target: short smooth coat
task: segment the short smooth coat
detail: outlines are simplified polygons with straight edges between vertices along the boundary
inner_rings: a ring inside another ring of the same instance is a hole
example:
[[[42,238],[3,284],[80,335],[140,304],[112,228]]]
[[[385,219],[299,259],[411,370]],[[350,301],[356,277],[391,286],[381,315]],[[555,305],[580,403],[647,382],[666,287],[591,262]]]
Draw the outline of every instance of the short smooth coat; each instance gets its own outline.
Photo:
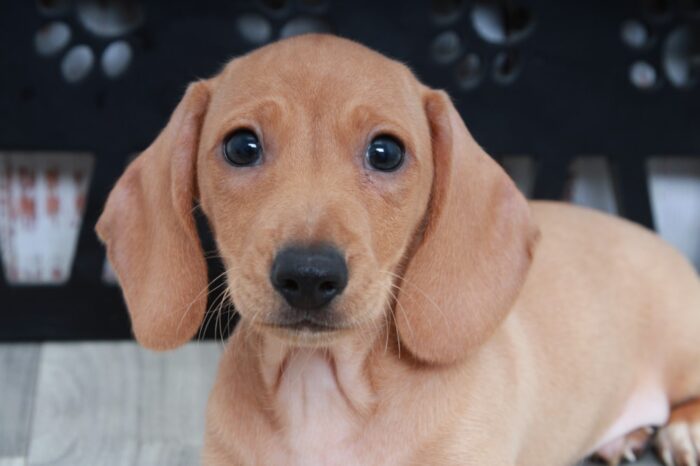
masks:
[[[527,202],[504,171],[475,143],[446,94],[426,87],[403,65],[348,40],[322,35],[307,35],[274,43],[230,62],[217,76],[192,84],[161,135],[128,168],[112,192],[97,227],[123,289],[138,341],[159,351],[186,343],[197,332],[205,312],[207,280],[204,256],[191,214],[196,201],[209,219],[225,269],[226,291],[242,319],[227,343],[209,405],[203,458],[205,465],[569,465],[598,449],[612,463],[629,454],[628,434],[642,427],[670,424],[657,435],[661,456],[683,462],[700,451],[698,396],[700,392],[700,279],[690,263],[653,233],[621,219],[557,202]],[[269,271],[276,252],[289,244],[332,244],[344,253],[350,276],[347,288],[327,309],[338,328],[333,333],[275,327],[286,305],[270,284]],[[256,167],[231,167],[221,155],[222,140],[239,127],[257,132],[264,148],[264,160]],[[367,167],[363,155],[369,141],[380,134],[390,134],[403,142],[407,157],[401,168],[388,174]]]

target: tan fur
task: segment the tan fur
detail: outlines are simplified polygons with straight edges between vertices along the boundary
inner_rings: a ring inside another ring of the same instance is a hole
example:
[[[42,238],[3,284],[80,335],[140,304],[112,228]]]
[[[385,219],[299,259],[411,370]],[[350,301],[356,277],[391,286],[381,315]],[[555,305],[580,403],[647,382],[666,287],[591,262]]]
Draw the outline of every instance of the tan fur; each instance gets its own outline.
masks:
[[[672,405],[700,396],[700,280],[688,262],[653,234],[622,220],[560,203],[526,202],[499,166],[474,142],[446,95],[421,85],[406,67],[350,41],[328,36],[311,35],[282,41],[232,61],[218,76],[192,85],[163,133],[128,169],[111,194],[97,228],[122,285],[139,343],[160,350],[182,344],[195,333],[205,311],[206,273],[191,214],[192,202],[198,200],[210,223],[227,270],[228,291],[242,319],[228,343],[209,405],[204,460],[207,465],[566,465],[597,449],[615,422],[626,419],[626,405],[655,393]],[[329,335],[274,327],[283,303],[270,284],[269,271],[275,253],[288,244],[332,243],[344,253],[350,273],[348,287],[329,307],[340,327]],[[257,130],[264,148],[264,161],[259,167],[235,168],[224,162],[220,148],[226,135],[240,127]],[[381,173],[364,167],[363,154],[373,136],[390,133],[406,144],[407,161],[396,173]]]

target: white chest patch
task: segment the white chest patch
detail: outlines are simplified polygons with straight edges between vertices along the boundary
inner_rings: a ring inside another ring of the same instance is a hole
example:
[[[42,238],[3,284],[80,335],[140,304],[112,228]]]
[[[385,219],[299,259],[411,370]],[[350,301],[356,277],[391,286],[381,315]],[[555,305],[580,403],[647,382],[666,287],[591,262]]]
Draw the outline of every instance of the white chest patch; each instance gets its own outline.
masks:
[[[277,408],[282,420],[284,428],[283,435],[289,457],[285,459],[285,464],[310,466],[319,465],[351,465],[357,462],[352,448],[353,438],[357,433],[356,415],[340,385],[333,362],[322,351],[310,350],[298,350],[289,356],[281,375],[276,396]]]

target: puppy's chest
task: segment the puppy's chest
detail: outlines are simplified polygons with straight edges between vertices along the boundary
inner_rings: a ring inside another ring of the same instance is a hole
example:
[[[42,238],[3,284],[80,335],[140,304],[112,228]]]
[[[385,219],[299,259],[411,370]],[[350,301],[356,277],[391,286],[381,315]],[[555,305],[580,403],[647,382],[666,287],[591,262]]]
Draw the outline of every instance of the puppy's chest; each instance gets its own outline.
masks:
[[[318,352],[309,351],[296,354],[290,357],[281,376],[275,399],[277,413],[282,424],[278,446],[274,455],[280,464],[313,466],[314,465],[348,465],[359,464],[357,442],[360,435],[360,423],[351,401],[338,380],[338,375],[332,362]]]

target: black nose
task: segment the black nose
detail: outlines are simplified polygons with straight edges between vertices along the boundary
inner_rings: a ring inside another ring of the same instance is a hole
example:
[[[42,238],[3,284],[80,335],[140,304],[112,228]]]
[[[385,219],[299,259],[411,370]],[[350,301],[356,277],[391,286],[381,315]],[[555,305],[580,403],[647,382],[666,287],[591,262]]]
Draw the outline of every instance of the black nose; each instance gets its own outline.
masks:
[[[348,274],[345,260],[335,248],[328,246],[318,246],[310,248],[298,247],[292,247],[281,250],[274,259],[271,270],[271,281],[274,287],[292,307],[307,310],[314,310],[322,307],[343,291],[347,284]]]

